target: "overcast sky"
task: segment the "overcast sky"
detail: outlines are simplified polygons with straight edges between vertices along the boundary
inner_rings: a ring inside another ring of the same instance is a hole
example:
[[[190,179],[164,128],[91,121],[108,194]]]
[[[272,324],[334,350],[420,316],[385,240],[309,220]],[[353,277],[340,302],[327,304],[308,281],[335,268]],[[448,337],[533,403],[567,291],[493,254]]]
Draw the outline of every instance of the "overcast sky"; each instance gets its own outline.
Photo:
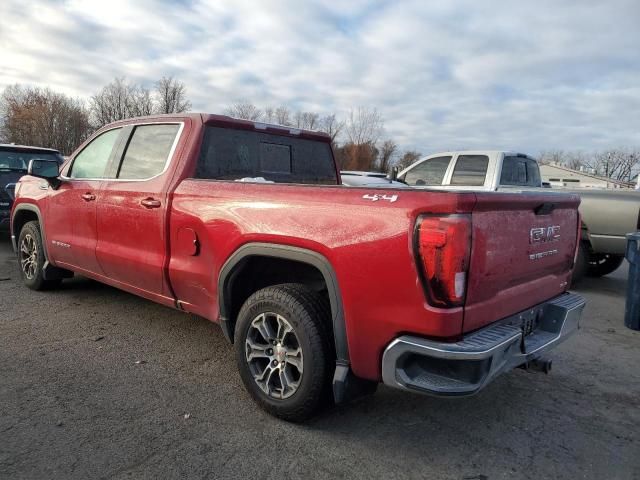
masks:
[[[57,1],[1,0],[0,5],[0,88],[13,83],[47,86],[74,96],[88,96],[118,75],[149,85],[165,74],[185,81],[194,110],[218,113],[233,101],[244,99],[261,106],[286,104],[292,108],[345,115],[352,106],[377,107],[385,119],[385,134],[406,148],[413,147],[425,153],[446,149],[467,148],[517,149],[533,153],[548,149],[590,150],[621,146],[640,146],[640,0],[525,1],[364,1],[318,0],[176,2],[145,0],[127,1]]]

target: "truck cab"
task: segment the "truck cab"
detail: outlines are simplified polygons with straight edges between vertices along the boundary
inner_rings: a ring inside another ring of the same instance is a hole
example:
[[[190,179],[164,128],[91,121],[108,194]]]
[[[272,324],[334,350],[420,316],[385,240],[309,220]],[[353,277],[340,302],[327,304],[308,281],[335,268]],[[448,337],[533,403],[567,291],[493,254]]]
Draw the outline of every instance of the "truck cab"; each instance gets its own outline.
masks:
[[[418,187],[425,186],[432,188],[444,187],[459,190],[476,190],[492,191],[542,187],[540,172],[536,159],[526,154],[506,151],[499,151],[472,150],[462,151],[443,152],[430,155],[419,160],[399,173],[398,178],[410,186]]]

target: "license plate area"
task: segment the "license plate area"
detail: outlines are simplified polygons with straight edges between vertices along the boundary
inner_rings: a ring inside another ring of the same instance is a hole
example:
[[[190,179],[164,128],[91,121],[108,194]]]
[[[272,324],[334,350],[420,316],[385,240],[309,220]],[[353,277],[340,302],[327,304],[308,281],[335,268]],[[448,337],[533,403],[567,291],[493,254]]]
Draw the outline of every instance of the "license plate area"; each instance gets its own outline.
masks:
[[[531,335],[539,327],[543,312],[543,306],[536,306],[521,313],[511,318],[509,324],[519,328],[522,332],[524,337]]]

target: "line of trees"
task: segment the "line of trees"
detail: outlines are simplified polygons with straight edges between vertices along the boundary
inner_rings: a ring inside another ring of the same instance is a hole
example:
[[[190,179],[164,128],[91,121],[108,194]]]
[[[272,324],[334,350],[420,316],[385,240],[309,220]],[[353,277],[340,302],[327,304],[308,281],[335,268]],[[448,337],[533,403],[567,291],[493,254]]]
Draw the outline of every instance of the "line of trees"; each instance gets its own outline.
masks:
[[[330,135],[336,154],[336,159],[340,168],[344,170],[388,171],[393,164],[404,168],[419,158],[421,154],[415,151],[406,151],[401,154],[397,143],[391,139],[383,139],[384,123],[382,116],[376,109],[361,107],[351,109],[346,119],[341,120],[334,114],[322,115],[316,112],[302,111],[294,111],[286,106],[269,106],[261,108],[247,101],[242,101],[231,104],[222,112],[227,115],[248,120],[272,123],[304,129],[322,131]]]
[[[543,164],[552,164],[559,165],[576,170],[581,170],[593,174],[617,180],[630,182],[640,169],[640,150],[628,148],[620,148],[594,152],[572,151],[555,150],[551,151],[545,151],[540,154],[539,161]]]
[[[116,78],[85,100],[68,96],[50,89],[17,85],[7,87],[0,96],[0,142],[22,144],[55,148],[67,156],[95,130],[109,123],[128,118],[153,114],[178,113],[191,109],[185,85],[174,77],[164,77],[157,81],[151,89],[122,78]],[[400,152],[398,144],[390,138],[383,139],[384,121],[378,110],[361,107],[352,109],[344,120],[333,114],[322,115],[316,112],[291,110],[288,106],[269,106],[263,109],[249,102],[236,102],[225,109],[223,113],[237,118],[279,124],[296,128],[323,131],[330,135],[340,168],[347,170],[369,170],[388,171],[393,164],[403,168],[418,159],[422,155],[415,151]]]
[[[69,154],[89,136],[92,132],[108,123],[128,118],[159,113],[179,113],[190,110],[191,104],[188,99],[185,85],[172,77],[163,77],[154,84],[153,89],[148,89],[142,85],[128,82],[125,78],[116,78],[87,100],[72,97],[44,88],[16,85],[6,87],[0,96],[0,142],[21,144],[54,148],[65,155]]]
[[[108,123],[132,117],[154,114],[182,113],[189,110],[191,106],[184,83],[172,77],[162,77],[149,88],[123,78],[116,78],[87,99],[73,98],[46,88],[15,85],[6,87],[0,96],[0,142],[23,144],[56,148],[64,154],[69,154],[94,131]],[[233,117],[325,132],[331,136],[339,166],[342,170],[369,170],[388,171],[392,165],[402,169],[422,157],[420,152],[413,150],[400,151],[398,144],[391,138],[384,138],[384,121],[378,110],[362,107],[351,109],[345,119],[341,119],[335,114],[321,114],[309,111],[295,111],[284,105],[261,108],[247,101],[230,104],[223,112]],[[631,181],[640,168],[640,150],[620,148],[591,153],[558,150],[542,152],[539,157],[541,163],[553,163],[618,180]]]

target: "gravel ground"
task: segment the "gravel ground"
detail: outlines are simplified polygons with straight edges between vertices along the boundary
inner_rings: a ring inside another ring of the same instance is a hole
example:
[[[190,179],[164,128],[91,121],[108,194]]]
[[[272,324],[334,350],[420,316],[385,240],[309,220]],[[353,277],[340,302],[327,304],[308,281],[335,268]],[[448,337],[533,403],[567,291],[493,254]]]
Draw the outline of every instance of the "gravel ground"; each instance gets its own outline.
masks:
[[[0,479],[187,478],[447,478],[456,479],[547,478],[640,479],[640,334],[623,326],[627,264],[607,278],[586,280],[577,290],[589,300],[580,333],[553,352],[554,371],[548,376],[518,370],[502,376],[476,398],[453,400],[434,399],[380,387],[376,395],[330,411],[304,425],[288,424],[270,417],[255,406],[239,382],[231,349],[217,326],[80,277],[66,283],[60,291],[36,293],[22,287],[9,241],[1,240],[0,249]]]

